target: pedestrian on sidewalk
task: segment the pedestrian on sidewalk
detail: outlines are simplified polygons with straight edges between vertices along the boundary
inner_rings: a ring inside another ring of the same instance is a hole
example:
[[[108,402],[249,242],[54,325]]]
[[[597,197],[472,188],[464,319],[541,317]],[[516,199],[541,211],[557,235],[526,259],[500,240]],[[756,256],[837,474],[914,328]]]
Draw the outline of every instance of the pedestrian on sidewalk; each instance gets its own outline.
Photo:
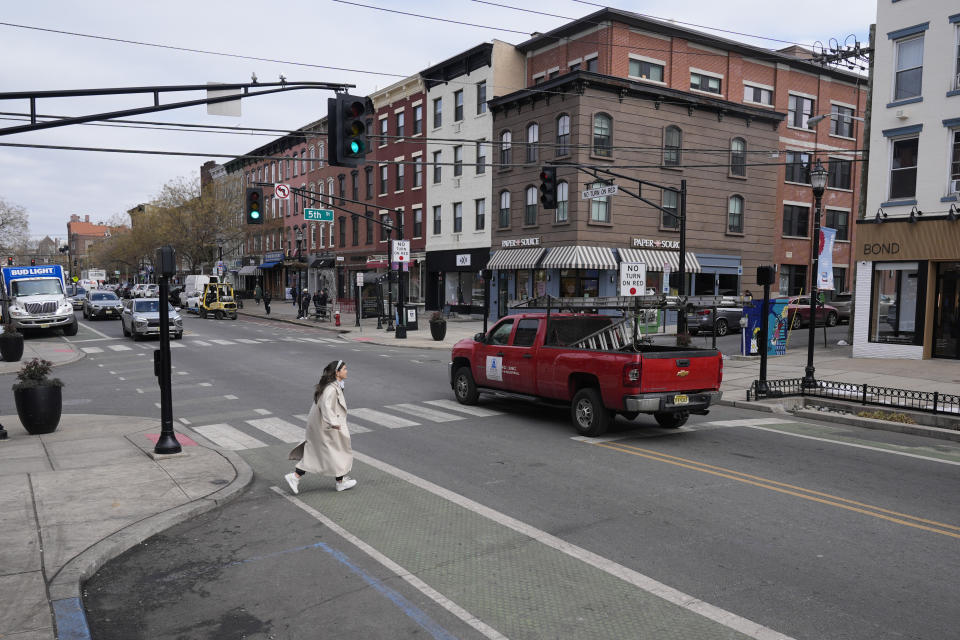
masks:
[[[257,305],[259,305],[262,297],[263,297],[263,290],[260,284],[257,284],[254,291],[254,298]]]
[[[270,314],[270,305],[272,297],[268,291],[263,291],[263,301],[264,305],[265,313],[268,317]]]
[[[310,297],[308,289],[304,288],[301,294],[300,299],[300,309],[299,313],[298,318],[303,319],[307,319],[309,315]]]
[[[292,299],[292,303],[295,308],[298,308],[299,294],[299,290],[295,287],[291,287],[290,290]]]
[[[314,390],[313,404],[308,415],[305,440],[289,453],[289,459],[297,461],[294,472],[285,475],[285,479],[294,495],[299,492],[299,480],[307,472],[336,477],[336,491],[349,490],[358,482],[346,474],[352,469],[353,458],[350,435],[347,424],[347,408],[343,391],[344,382],[347,377],[347,366],[343,360],[331,361],[325,368],[320,379]]]

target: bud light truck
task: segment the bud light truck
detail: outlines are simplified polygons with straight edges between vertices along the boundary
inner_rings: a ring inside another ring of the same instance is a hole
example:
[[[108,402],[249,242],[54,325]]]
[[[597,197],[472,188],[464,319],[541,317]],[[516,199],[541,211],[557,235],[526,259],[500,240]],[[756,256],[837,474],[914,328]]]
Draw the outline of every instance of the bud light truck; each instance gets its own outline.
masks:
[[[78,330],[78,322],[74,313],[73,306],[65,291],[62,266],[58,265],[39,265],[37,266],[7,266],[2,268],[3,288],[7,299],[9,319],[18,330],[41,329],[47,330],[62,329],[65,336],[77,335]]]

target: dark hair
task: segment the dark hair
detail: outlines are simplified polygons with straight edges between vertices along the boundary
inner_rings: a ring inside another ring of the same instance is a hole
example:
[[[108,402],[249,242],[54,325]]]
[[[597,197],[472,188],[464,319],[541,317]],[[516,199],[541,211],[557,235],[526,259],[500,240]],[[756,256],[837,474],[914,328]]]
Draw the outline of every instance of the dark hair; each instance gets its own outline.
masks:
[[[343,361],[339,360],[337,361],[331,361],[324,369],[318,383],[315,387],[314,398],[315,403],[319,400],[320,396],[325,388],[330,384],[336,381],[336,373],[347,364]]]

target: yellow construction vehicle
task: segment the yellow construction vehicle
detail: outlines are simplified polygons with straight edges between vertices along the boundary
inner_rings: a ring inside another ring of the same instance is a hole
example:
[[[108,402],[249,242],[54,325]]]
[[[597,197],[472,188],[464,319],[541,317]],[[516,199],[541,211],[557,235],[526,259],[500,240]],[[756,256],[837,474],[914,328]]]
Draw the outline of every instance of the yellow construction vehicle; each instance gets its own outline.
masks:
[[[234,321],[237,317],[237,306],[232,285],[223,283],[206,283],[203,293],[199,301],[199,316],[204,319],[211,315],[218,320],[228,317]]]

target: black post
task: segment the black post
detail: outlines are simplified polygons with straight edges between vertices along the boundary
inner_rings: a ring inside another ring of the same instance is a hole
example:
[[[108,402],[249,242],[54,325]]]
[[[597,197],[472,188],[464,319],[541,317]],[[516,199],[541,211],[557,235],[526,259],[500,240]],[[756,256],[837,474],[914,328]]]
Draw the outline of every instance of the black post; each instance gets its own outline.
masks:
[[[685,249],[686,245],[686,196],[687,192],[685,179],[681,180],[680,199],[680,208],[679,271],[680,285],[679,290],[681,299],[684,304],[678,306],[678,311],[677,330],[678,334],[687,334],[686,307],[686,297],[687,293],[686,280],[686,253]]]
[[[171,368],[168,299],[169,283],[169,274],[174,271],[173,248],[165,247],[158,251],[160,276],[159,289],[160,321],[160,348],[155,356],[158,360],[156,369],[161,393],[161,432],[154,450],[154,454],[174,454],[179,453],[183,450],[176,438],[173,428],[171,382]],[[160,255],[164,251],[168,252],[168,256]]]
[[[818,293],[819,259],[819,245],[821,213],[821,202],[824,189],[823,175],[816,175],[820,172],[826,173],[818,159],[816,167],[811,171],[811,181],[815,198],[814,226],[811,241],[811,253],[810,294],[807,358],[805,373],[802,383],[802,389],[812,389],[816,387],[815,368],[813,363],[815,342],[816,312]]]
[[[355,303],[355,318],[356,316],[355,324],[356,328],[361,326],[360,320],[361,318],[361,301],[362,289],[361,285],[357,284],[355,286],[356,290]]]
[[[757,397],[766,397],[769,392],[767,381],[767,373],[769,318],[770,290],[770,283],[764,280],[763,287],[763,300],[761,310],[761,334],[758,342],[758,346],[760,350],[760,364],[759,379],[757,387]]]
[[[397,309],[399,321],[396,328],[395,335],[397,339],[407,339],[407,330],[405,316],[403,279],[404,271],[403,267],[410,264],[410,256],[407,254],[407,262],[399,264],[398,275],[398,294]],[[398,210],[397,214],[398,218],[398,239],[404,239],[403,218],[403,212]]]
[[[386,332],[395,332],[394,320],[393,299],[393,289],[392,285],[393,279],[393,266],[392,227],[387,226],[388,263],[387,276],[388,302],[387,313],[388,315]]]
[[[488,325],[490,294],[490,279],[492,276],[492,271],[488,269],[482,269],[480,272],[484,279],[484,302],[483,325],[483,331],[485,335],[487,333]]]

